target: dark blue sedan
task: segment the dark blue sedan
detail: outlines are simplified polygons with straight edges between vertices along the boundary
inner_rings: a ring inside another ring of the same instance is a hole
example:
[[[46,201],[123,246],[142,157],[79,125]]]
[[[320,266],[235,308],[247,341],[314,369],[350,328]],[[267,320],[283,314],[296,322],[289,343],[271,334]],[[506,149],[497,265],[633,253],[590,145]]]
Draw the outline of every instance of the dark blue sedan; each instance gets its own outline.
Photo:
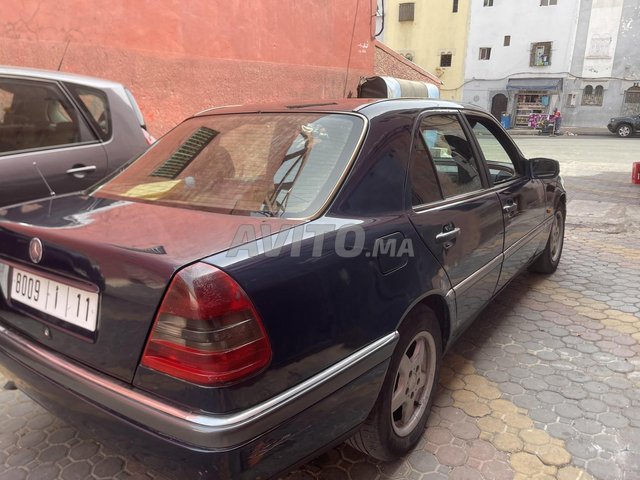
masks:
[[[524,269],[551,274],[560,262],[567,199],[556,160],[526,159],[494,118],[481,110],[448,102],[409,99],[372,101],[359,99],[326,103],[225,108],[204,112],[182,123],[133,163],[89,191],[23,204],[0,211],[0,371],[31,397],[64,418],[128,442],[129,450],[149,453],[182,478],[268,478],[345,440],[372,457],[385,460],[404,454],[415,445],[424,431],[444,352],[461,335],[487,303]]]

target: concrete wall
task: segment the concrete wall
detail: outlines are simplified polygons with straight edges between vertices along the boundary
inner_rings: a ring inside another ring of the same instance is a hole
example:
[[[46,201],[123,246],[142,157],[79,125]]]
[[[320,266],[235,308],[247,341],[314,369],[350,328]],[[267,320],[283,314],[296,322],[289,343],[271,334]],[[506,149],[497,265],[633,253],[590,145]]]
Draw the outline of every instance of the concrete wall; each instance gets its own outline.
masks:
[[[471,0],[459,0],[458,12],[452,12],[453,0],[419,0],[415,2],[415,20],[399,22],[399,4],[406,0],[386,0],[385,5],[385,20],[384,43],[402,54],[411,54],[413,62],[430,72],[435,72],[443,83],[440,94],[443,99],[461,99],[461,88],[464,77],[464,64],[469,12]],[[442,53],[452,53],[452,67],[440,67],[440,57]]]
[[[636,0],[582,0],[574,58],[571,71],[574,78],[567,82],[565,89],[566,95],[576,94],[576,104],[573,108],[565,103],[563,114],[565,125],[585,127],[605,127],[610,118],[634,112],[640,105],[624,107],[624,92],[636,82],[640,81],[640,23],[640,3]],[[594,87],[601,85],[604,89],[602,106],[583,105],[584,88],[588,85]],[[597,48],[598,41],[607,48]]]
[[[471,19],[469,31],[465,73],[465,79],[494,79],[516,74],[527,76],[548,75],[559,72],[566,72],[570,69],[577,18],[577,1],[560,1],[554,6],[540,6],[540,0],[494,0],[493,7],[483,7],[483,1],[473,1],[471,9]],[[530,56],[531,44],[537,42],[553,42],[551,61],[551,66],[539,67],[530,66]],[[479,60],[479,47],[492,47],[491,60]],[[503,46],[505,34],[511,36],[510,46]]]
[[[540,6],[540,0],[494,0],[492,7],[483,7],[483,0],[478,0],[471,3],[470,22],[465,67],[465,82],[463,94],[463,100],[490,110],[492,97],[499,92],[509,96],[506,87],[509,78],[565,78],[571,66],[578,15],[579,2],[575,0],[567,1],[559,0],[556,6]],[[549,66],[530,66],[531,45],[538,42],[552,42],[551,62]],[[489,60],[479,60],[479,51],[480,47],[491,48],[491,56]],[[509,99],[508,112],[513,111],[513,94]],[[511,37],[509,46],[504,46],[504,38],[507,34]]]
[[[94,0],[20,1],[0,0],[0,63],[50,69],[58,69],[117,80],[130,87],[137,99],[153,134],[162,134],[186,116],[210,106],[289,99],[310,99],[337,97],[356,91],[359,78],[373,74],[374,50],[372,44],[375,4],[372,0],[300,0],[296,2],[223,0],[142,0],[138,1],[116,0],[101,2]]]

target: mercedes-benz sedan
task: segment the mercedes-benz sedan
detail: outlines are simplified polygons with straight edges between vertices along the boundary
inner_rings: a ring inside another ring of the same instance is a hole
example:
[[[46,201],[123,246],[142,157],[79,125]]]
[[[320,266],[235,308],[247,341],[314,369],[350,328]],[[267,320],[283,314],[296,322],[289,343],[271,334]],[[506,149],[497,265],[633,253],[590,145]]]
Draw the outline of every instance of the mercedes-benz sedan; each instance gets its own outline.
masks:
[[[128,450],[149,452],[181,478],[268,478],[344,440],[377,459],[392,459],[409,451],[423,434],[444,353],[491,299],[525,268],[551,274],[557,267],[562,251],[566,198],[555,160],[525,158],[499,124],[486,112],[449,102],[411,99],[373,101],[358,99],[324,103],[215,109],[186,120],[125,169],[88,192],[19,205],[0,212],[0,370],[28,395],[64,418],[127,440]]]

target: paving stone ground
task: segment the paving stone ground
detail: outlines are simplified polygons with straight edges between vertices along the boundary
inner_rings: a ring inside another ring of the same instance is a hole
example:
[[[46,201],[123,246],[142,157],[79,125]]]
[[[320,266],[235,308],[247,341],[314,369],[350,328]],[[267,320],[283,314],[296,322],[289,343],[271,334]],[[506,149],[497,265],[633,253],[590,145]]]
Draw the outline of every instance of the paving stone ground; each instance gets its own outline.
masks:
[[[566,178],[570,199],[565,248],[558,272],[549,276],[524,274],[493,302],[444,359],[441,382],[427,428],[417,448],[405,458],[389,463],[374,462],[346,445],[334,449],[284,477],[288,480],[335,479],[367,480],[378,479],[418,480],[437,479],[470,480],[481,479],[640,480],[640,230],[631,209],[640,209],[640,186],[630,186],[627,174],[615,173]],[[52,416],[18,391],[0,391],[0,479],[94,479],[163,478],[135,455],[122,455],[113,445],[101,445]],[[611,212],[608,217],[597,217],[597,202],[604,202]]]

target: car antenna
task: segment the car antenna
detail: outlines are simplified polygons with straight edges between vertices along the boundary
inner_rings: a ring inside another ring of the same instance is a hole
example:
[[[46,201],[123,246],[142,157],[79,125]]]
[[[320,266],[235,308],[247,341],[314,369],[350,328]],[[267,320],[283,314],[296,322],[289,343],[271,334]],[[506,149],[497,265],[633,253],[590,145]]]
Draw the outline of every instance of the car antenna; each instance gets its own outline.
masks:
[[[41,171],[38,166],[36,160],[35,162],[34,160],[33,165],[49,191],[51,197],[57,196],[56,195],[56,194],[49,184]]]

